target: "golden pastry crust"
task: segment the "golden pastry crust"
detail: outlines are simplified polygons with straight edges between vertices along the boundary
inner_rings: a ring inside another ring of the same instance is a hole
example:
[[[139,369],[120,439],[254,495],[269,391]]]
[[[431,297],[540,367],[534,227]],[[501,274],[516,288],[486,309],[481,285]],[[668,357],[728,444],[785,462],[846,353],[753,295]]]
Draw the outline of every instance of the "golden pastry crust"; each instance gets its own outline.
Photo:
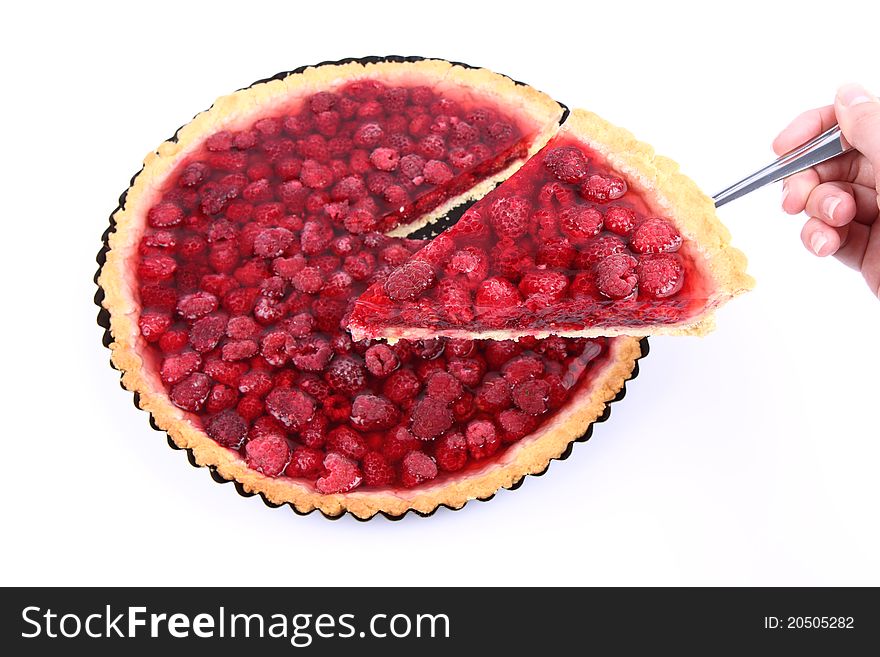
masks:
[[[112,363],[122,372],[123,387],[138,394],[138,406],[152,414],[156,426],[166,431],[178,447],[189,449],[198,464],[212,467],[222,477],[239,482],[246,492],[260,492],[271,503],[289,503],[302,513],[317,509],[332,516],[348,511],[360,518],[368,518],[380,512],[398,516],[411,509],[427,514],[442,504],[458,509],[471,499],[487,497],[502,487],[510,487],[527,474],[544,471],[550,460],[561,455],[571,442],[583,434],[628,379],[641,352],[638,340],[630,338],[613,341],[609,359],[593,380],[545,425],[540,431],[519,441],[500,458],[482,470],[468,472],[468,476],[410,490],[362,491],[324,496],[309,485],[286,478],[272,479],[250,469],[240,455],[221,446],[207,436],[197,418],[172,404],[155,368],[145,362],[146,346],[138,328],[139,307],[135,269],[131,264],[144,231],[146,210],[156,201],[164,181],[178,163],[214,131],[239,128],[259,117],[263,106],[267,111],[301,96],[376,74],[386,81],[428,80],[432,83],[467,84],[492,97],[500,106],[517,107],[542,128],[529,154],[538,151],[557,130],[562,108],[546,95],[484,69],[469,69],[440,61],[430,60],[421,62],[327,65],[312,68],[281,80],[262,83],[219,99],[214,105],[180,130],[175,141],[168,141],[146,156],[143,169],[128,190],[124,206],[114,216],[115,229],[108,237],[108,251],[97,282],[105,294],[102,304],[110,313]],[[407,233],[440,216],[465,199],[482,196],[521,165],[521,161],[401,231]]]

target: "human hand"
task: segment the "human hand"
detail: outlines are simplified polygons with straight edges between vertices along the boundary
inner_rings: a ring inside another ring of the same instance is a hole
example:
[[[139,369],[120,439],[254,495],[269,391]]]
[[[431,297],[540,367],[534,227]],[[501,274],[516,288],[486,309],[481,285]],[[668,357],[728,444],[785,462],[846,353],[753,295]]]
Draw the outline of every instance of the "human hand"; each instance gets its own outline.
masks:
[[[846,139],[855,150],[790,177],[784,181],[782,207],[789,215],[805,212],[809,217],[801,232],[801,240],[811,252],[820,257],[833,255],[842,262],[860,271],[874,294],[880,296],[880,195],[880,101],[860,86],[851,84],[839,88],[834,104],[805,112],[792,121],[773,141],[773,150],[780,155],[791,150],[838,123]]]

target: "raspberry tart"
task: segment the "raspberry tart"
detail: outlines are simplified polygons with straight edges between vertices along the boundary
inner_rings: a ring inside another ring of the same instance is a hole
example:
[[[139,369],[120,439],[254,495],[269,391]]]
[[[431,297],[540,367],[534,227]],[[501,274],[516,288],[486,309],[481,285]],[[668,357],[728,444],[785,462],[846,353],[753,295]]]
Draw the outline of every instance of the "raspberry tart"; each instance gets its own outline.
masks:
[[[591,113],[575,109],[554,139],[505,183],[468,209],[461,219],[360,297],[349,322],[353,338],[421,338],[438,336],[505,339],[554,335],[573,337],[664,334],[699,334],[711,329],[712,313],[719,305],[752,286],[742,253],[729,245],[729,234],[715,215],[713,202],[668,159],[655,156],[651,148]]]
[[[425,243],[406,237],[465,201],[480,198],[542,148],[557,130],[564,108],[544,94],[491,72],[438,61],[395,60],[320,65],[260,83],[221,99],[148,156],[114,216],[98,281],[114,366],[122,371],[122,383],[177,446],[189,450],[194,462],[274,504],[288,503],[301,513],[317,509],[332,517],[347,511],[360,518],[461,507],[470,499],[491,497],[500,487],[513,487],[527,474],[541,472],[606,413],[607,403],[619,395],[643,350],[636,337],[525,337],[518,341],[438,337],[399,340],[394,344],[351,337],[346,328],[354,301],[371,286],[383,286]]]

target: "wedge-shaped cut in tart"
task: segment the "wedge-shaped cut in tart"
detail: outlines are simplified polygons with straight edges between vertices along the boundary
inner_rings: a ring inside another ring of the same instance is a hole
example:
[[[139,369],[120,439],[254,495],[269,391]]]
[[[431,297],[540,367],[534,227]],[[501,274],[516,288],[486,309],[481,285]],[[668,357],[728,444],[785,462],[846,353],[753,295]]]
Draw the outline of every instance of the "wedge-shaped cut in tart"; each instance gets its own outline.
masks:
[[[359,297],[349,323],[354,338],[416,339],[437,336],[502,339],[556,335],[574,337],[665,334],[699,334],[710,330],[713,310],[752,285],[742,253],[730,246],[728,232],[716,217],[713,204],[671,160],[655,155],[651,148],[591,113],[576,110],[551,142],[513,176],[473,206],[451,227]]]
[[[116,215],[99,281],[110,320],[112,358],[127,388],[138,393],[139,404],[197,462],[274,503],[289,503],[302,513],[316,508],[332,516],[347,510],[364,519],[380,512],[397,516],[411,509],[426,513],[443,504],[456,508],[543,470],[597,419],[631,374],[642,349],[635,338],[490,341],[443,338],[396,342],[351,341],[343,322],[357,296],[409,259],[424,243],[402,237],[465,199],[479,197],[505,178],[557,130],[562,108],[545,95],[493,73],[435,61],[326,65],[252,87],[222,99],[150,154]]]

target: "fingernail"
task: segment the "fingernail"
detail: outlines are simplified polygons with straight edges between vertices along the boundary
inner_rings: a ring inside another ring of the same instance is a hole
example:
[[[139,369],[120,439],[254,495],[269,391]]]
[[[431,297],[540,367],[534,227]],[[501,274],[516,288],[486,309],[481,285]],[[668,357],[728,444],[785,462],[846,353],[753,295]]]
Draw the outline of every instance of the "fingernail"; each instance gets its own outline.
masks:
[[[824,247],[828,240],[822,232],[815,232],[811,238],[810,245],[812,250],[817,256],[821,255],[821,249]]]
[[[850,107],[866,102],[870,102],[874,100],[870,93],[861,86],[857,84],[848,84],[841,87],[838,91],[837,97],[843,106]]]
[[[786,200],[789,194],[789,189],[787,183],[783,182],[782,191],[782,205],[784,206]]]
[[[822,208],[825,217],[829,219],[833,219],[833,214],[835,209],[840,205],[841,199],[837,197],[828,197],[823,201]]]

